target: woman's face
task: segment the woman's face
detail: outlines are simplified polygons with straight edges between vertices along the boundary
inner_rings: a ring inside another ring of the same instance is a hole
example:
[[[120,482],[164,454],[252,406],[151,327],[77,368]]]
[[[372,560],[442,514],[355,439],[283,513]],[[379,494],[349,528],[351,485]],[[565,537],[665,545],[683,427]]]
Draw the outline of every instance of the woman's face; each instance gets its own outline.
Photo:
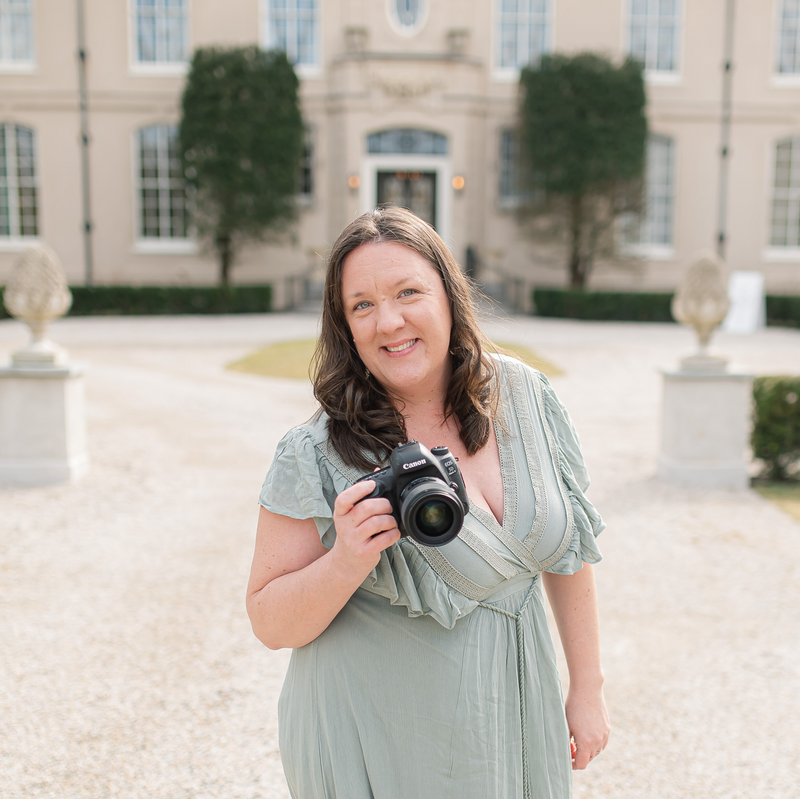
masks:
[[[442,399],[450,375],[449,351],[452,320],[448,298],[440,274],[426,259],[414,251],[396,242],[365,243],[347,255],[342,269],[341,286],[345,315],[359,355],[370,372],[393,396],[409,400]]]

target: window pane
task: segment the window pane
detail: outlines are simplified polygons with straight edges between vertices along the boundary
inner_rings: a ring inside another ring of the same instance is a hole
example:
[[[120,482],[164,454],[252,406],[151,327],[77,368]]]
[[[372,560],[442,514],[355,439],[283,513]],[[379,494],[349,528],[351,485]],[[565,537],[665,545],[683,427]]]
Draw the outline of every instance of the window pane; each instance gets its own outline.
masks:
[[[800,137],[794,137],[777,142],[775,150],[775,162],[770,241],[771,245],[777,247],[797,247],[800,243]]]
[[[318,61],[317,51],[318,31],[318,0],[265,0],[267,7],[267,47],[284,50],[292,63],[306,65],[315,65]]]
[[[134,19],[137,61],[144,63],[180,63],[186,61],[186,34],[188,21],[187,17],[188,11],[186,0],[135,0]]]
[[[137,169],[140,216],[139,227],[140,235],[147,238],[188,238],[189,220],[188,203],[183,175],[176,126],[156,125],[138,131],[138,152],[139,164]]]
[[[537,64],[543,53],[547,51],[551,25],[552,0],[504,0],[500,6],[496,23],[497,59],[497,66],[504,69],[517,69],[529,64]]]
[[[675,72],[678,68],[677,56],[680,45],[680,0],[628,0],[628,53],[644,64],[646,69],[662,72]]]

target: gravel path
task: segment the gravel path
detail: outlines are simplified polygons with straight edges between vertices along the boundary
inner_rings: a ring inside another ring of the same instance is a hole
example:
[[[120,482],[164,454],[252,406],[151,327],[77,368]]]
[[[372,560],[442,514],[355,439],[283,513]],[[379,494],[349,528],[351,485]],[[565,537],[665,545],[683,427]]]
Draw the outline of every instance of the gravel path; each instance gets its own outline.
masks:
[[[270,341],[311,337],[317,325],[313,315],[277,315],[222,317],[67,319],[53,325],[52,337],[86,365],[91,471],[77,485],[0,489],[0,798],[5,799],[288,799],[277,750],[276,701],[289,653],[268,651],[252,637],[243,602],[261,482],[281,433],[310,416],[314,402],[307,384],[225,371],[225,364]],[[609,749],[575,781],[576,799],[798,799],[800,793],[800,524],[750,491],[740,493],[675,487],[655,481],[661,367],[692,351],[692,335],[678,326],[588,323],[522,318],[491,321],[487,329],[500,340],[525,342],[565,371],[552,381],[578,424],[594,481],[590,494],[609,523],[601,541],[606,560],[597,570],[602,603],[604,660],[614,731]],[[718,336],[717,348],[757,373],[800,372],[800,331],[769,329],[751,337]],[[27,338],[22,324],[1,321],[0,361]]]

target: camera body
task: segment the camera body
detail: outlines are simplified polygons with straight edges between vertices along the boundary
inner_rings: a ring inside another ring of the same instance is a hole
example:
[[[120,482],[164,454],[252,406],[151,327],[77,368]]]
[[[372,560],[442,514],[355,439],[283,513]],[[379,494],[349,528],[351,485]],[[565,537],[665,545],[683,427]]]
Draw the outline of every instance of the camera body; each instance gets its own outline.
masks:
[[[470,508],[465,486],[455,458],[446,446],[435,447],[431,450],[414,440],[396,447],[391,453],[388,466],[378,471],[362,476],[358,481],[375,480],[375,489],[365,499],[386,497],[390,501],[394,518],[402,535],[406,535],[427,546],[441,546],[456,537]]]

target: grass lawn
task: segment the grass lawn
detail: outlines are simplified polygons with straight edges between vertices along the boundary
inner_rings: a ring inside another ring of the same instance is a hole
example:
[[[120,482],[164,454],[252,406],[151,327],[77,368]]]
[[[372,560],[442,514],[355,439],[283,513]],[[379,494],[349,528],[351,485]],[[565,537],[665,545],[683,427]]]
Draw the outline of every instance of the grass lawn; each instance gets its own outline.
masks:
[[[228,369],[266,376],[305,380],[309,379],[309,368],[316,341],[315,339],[306,339],[272,344],[228,365]],[[532,350],[516,343],[497,342],[498,347],[537,369],[549,377],[563,373],[558,367],[544,359]]]
[[[767,499],[773,502],[790,515],[800,521],[800,482],[794,482],[790,483],[773,483],[762,485],[754,485],[755,490]]]

